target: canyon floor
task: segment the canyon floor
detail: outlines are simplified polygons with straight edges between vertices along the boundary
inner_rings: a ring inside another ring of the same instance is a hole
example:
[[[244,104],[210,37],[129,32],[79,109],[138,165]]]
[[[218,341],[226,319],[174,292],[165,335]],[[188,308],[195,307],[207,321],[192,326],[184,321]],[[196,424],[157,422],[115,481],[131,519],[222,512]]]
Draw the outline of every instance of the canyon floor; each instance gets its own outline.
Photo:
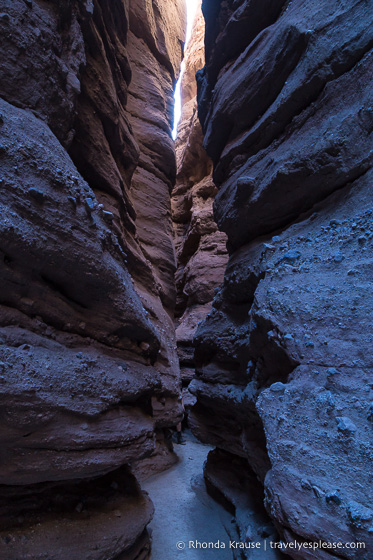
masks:
[[[231,525],[232,516],[227,512],[207,494],[203,479],[203,465],[209,452],[212,448],[197,442],[191,435],[187,434],[186,445],[175,445],[175,451],[179,458],[179,462],[167,471],[151,478],[143,484],[143,488],[148,492],[155,506],[155,514],[150,526],[152,533],[152,560],[176,560],[180,559],[195,560],[212,560],[217,558],[221,560],[233,560],[232,552],[228,549],[194,549],[188,547],[189,541],[212,542],[223,541],[227,543],[229,539],[225,526]],[[185,543],[185,549],[177,549],[177,543]]]

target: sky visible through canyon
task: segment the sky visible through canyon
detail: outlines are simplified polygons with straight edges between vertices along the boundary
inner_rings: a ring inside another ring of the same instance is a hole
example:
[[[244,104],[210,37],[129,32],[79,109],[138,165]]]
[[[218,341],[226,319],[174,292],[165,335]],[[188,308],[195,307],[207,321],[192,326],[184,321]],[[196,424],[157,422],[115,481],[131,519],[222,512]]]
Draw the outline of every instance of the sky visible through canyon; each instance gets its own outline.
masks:
[[[174,109],[174,127],[172,132],[172,136],[174,140],[176,140],[178,123],[179,123],[181,115],[181,82],[183,74],[185,67],[184,62],[182,62],[181,69],[178,81],[175,90],[174,98],[175,102]],[[186,38],[185,42],[184,51],[186,50],[191,34],[193,24],[196,11],[200,0],[186,0],[187,14],[187,23]]]

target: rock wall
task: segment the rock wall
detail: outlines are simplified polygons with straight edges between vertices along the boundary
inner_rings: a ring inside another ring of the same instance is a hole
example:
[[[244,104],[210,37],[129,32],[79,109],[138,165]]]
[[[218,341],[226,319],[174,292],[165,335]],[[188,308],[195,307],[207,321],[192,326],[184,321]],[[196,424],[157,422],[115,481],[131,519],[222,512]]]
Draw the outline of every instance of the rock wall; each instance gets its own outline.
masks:
[[[167,463],[169,454],[163,440],[163,429],[180,420],[180,380],[172,316],[175,297],[172,276],[175,268],[169,194],[175,179],[175,156],[170,138],[172,94],[181,58],[185,18],[182,1],[86,0],[82,1],[0,0],[0,42],[3,55],[0,64],[1,201],[0,268],[0,444],[0,556],[9,560],[33,559],[66,560],[144,559],[149,557],[149,539],[146,528],[152,514],[152,504],[140,488],[130,468],[158,450],[153,462]],[[150,209],[153,213],[152,232],[147,232]]]
[[[204,19],[199,5],[184,60],[184,71],[181,81],[181,96],[182,112],[176,142],[177,172],[176,183],[172,193],[172,216],[174,224],[174,235],[177,258],[176,285],[177,290],[176,309],[176,334],[183,386],[186,388],[194,375],[194,356],[193,339],[198,323],[203,320],[210,310],[215,291],[222,282],[227,261],[226,236],[223,232],[219,232],[213,217],[213,201],[217,191],[212,179],[212,164],[203,147],[203,135],[197,112],[197,87],[195,75],[204,65]],[[184,401],[187,406],[191,403],[191,394],[184,390]]]
[[[211,459],[206,478],[219,478],[212,469],[227,468],[227,453],[247,460],[264,489],[265,506],[285,542],[314,541],[350,543],[365,542],[365,549],[287,550],[296,559],[370,558],[372,554],[372,368],[370,319],[372,315],[372,176],[372,87],[373,7],[371,3],[349,0],[324,2],[312,1],[203,0],[203,11],[206,21],[206,65],[198,76],[199,114],[205,136],[204,145],[214,164],[214,178],[219,190],[213,209],[219,228],[227,234],[230,256],[221,290],[214,299],[213,308],[196,334],[196,377],[191,386],[197,400],[191,419],[196,435],[221,451]]]

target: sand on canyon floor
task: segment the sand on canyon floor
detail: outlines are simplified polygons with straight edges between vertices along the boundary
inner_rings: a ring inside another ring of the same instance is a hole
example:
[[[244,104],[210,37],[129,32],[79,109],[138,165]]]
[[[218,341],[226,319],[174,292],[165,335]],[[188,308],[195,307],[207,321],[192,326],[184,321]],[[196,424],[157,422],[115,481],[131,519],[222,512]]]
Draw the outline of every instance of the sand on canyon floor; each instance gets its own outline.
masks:
[[[203,478],[203,465],[209,451],[213,448],[199,443],[187,434],[186,439],[186,445],[175,445],[175,451],[179,458],[179,462],[167,471],[152,477],[143,484],[143,488],[148,492],[155,506],[155,514],[150,526],[152,534],[152,560],[232,560],[233,556],[232,552],[229,548],[229,537],[225,527],[230,525],[233,517],[207,494]],[[192,548],[200,543],[219,543],[225,543],[225,548]]]

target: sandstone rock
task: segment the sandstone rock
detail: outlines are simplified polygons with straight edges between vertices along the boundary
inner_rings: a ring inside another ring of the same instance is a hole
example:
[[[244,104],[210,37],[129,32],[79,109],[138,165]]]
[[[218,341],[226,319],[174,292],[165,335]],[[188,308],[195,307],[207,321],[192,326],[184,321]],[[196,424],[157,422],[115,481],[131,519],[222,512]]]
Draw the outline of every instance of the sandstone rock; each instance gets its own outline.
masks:
[[[175,180],[175,155],[171,137],[171,112],[173,91],[182,53],[184,18],[182,0],[172,3],[92,0],[47,3],[15,1],[2,3],[7,17],[0,18],[2,57],[0,65],[1,202],[0,269],[1,284],[0,307],[0,463],[1,557],[14,560],[25,558],[86,559],[108,560],[116,558],[145,560],[151,556],[147,527],[153,508],[129,468],[152,455],[153,468],[164,468],[174,459],[170,448],[162,445],[165,428],[175,425],[181,417],[179,372],[172,315],[174,303],[174,259],[169,194]],[[151,236],[144,235],[149,218],[146,200],[154,205]],[[143,95],[147,87],[153,88],[151,99]]]
[[[190,41],[184,59],[185,68],[181,83],[182,113],[176,143],[177,171],[176,184],[172,192],[172,216],[174,224],[174,234],[177,257],[176,286],[177,290],[176,311],[177,318],[176,331],[182,379],[185,388],[192,378],[192,369],[194,365],[193,352],[193,338],[198,324],[208,313],[216,289],[223,280],[223,272],[227,261],[226,248],[226,236],[218,231],[213,217],[212,204],[217,191],[211,177],[212,169],[211,163],[202,146],[203,138],[197,112],[197,89],[195,74],[204,64],[204,25],[200,7],[196,14]],[[185,392],[185,401],[191,402],[191,396]]]
[[[204,0],[203,9],[206,20],[206,66],[199,74],[199,112],[205,134],[204,144],[214,163],[214,178],[219,190],[214,202],[214,214],[220,228],[227,233],[230,256],[222,288],[215,298],[211,311],[196,334],[196,377],[190,386],[198,401],[191,413],[191,425],[199,438],[247,461],[264,487],[266,508],[284,541],[366,542],[366,549],[343,549],[344,558],[370,558],[373,545],[370,530],[371,483],[368,476],[372,454],[370,412],[371,330],[368,325],[373,305],[371,294],[371,195],[372,171],[370,106],[371,102],[372,6],[349,0],[343,3],[291,2],[265,2],[214,2]],[[334,553],[327,550],[307,552],[287,549],[293,558],[334,558]]]

